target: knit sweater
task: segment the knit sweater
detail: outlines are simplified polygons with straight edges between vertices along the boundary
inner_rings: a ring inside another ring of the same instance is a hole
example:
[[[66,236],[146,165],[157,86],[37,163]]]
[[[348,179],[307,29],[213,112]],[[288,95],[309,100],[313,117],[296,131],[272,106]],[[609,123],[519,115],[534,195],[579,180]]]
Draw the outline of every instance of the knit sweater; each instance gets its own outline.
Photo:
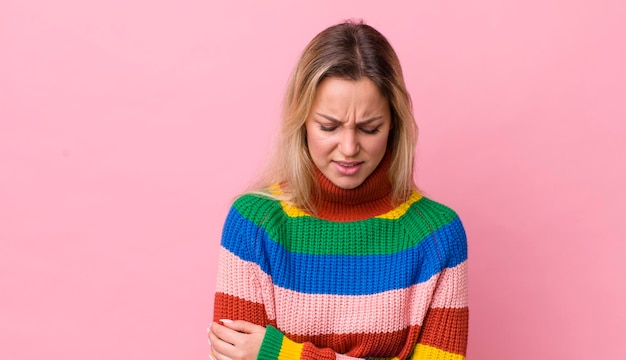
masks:
[[[258,359],[336,359],[369,358],[420,359],[465,359],[468,325],[467,276],[467,248],[465,232],[457,214],[446,206],[435,202],[415,191],[406,202],[394,207],[391,201],[391,186],[386,178],[389,162],[388,157],[359,188],[351,190],[339,189],[318,172],[321,196],[314,197],[315,215],[291,205],[261,195],[245,194],[235,201],[227,217],[223,231],[214,306],[214,319],[238,319],[245,320],[267,327]]]

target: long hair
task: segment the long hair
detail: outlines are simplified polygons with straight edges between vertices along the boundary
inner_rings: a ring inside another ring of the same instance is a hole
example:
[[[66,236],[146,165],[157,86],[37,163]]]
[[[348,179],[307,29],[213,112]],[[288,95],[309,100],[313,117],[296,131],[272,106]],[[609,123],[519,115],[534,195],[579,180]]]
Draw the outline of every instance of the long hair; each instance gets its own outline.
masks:
[[[406,201],[415,187],[413,176],[414,157],[417,135],[417,127],[413,117],[411,100],[405,85],[399,59],[387,39],[374,28],[361,22],[348,21],[343,23],[329,27],[314,37],[304,50],[291,75],[283,103],[282,120],[277,146],[265,174],[252,190],[254,192],[263,192],[273,185],[280,183],[282,188],[280,194],[274,192],[269,195],[306,210],[314,211],[311,201],[311,195],[315,187],[314,166],[307,147],[305,122],[309,114],[318,86],[323,79],[330,77],[353,80],[368,78],[374,83],[390,105],[392,126],[388,142],[392,157],[388,176],[392,185],[392,202],[399,203]]]

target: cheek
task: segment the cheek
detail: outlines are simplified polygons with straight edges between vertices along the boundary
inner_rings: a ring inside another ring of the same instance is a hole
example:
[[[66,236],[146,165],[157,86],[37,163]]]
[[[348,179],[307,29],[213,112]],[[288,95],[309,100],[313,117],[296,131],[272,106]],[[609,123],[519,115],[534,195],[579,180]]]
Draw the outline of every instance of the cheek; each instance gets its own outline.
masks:
[[[325,149],[324,142],[322,141],[317,137],[313,135],[314,136],[309,136],[307,137],[308,141],[308,146],[309,152],[312,158],[315,159],[319,158],[323,156],[326,150]]]
[[[319,137],[317,136],[316,135],[314,130],[307,129],[307,137],[306,135],[307,143],[307,147],[310,155],[312,159],[317,159],[322,151],[321,147],[321,143]]]
[[[307,134],[306,136],[309,153],[313,159],[325,157],[332,151],[334,141],[333,137],[315,127],[311,128],[307,127]]]
[[[372,141],[368,143],[368,147],[370,155],[374,156],[378,156],[382,157],[384,154],[386,150],[388,142],[388,136],[386,135],[384,136],[380,136],[382,137],[376,139],[372,139]]]

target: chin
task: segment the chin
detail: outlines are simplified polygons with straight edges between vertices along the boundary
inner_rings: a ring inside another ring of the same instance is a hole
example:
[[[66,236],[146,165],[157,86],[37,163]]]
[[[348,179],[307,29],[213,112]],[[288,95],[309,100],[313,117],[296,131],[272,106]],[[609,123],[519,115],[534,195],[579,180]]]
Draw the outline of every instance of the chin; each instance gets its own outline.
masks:
[[[338,182],[334,182],[334,184],[340,188],[348,190],[354,189],[360,186],[363,182],[364,181],[340,181]]]

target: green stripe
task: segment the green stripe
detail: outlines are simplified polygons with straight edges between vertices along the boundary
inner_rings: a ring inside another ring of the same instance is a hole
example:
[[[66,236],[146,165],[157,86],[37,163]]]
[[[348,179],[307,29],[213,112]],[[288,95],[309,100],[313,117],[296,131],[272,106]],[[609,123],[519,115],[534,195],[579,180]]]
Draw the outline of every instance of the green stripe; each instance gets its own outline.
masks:
[[[449,223],[457,217],[456,213],[446,206],[425,198],[413,203],[407,212],[397,220],[373,218],[354,222],[334,222],[306,216],[292,218],[285,214],[279,202],[254,195],[244,195],[235,202],[234,207],[246,218],[264,229],[272,240],[277,242],[291,252],[314,255],[377,255],[392,254],[415,246],[431,233]]]
[[[266,332],[263,340],[258,354],[257,359],[264,360],[273,360],[278,359],[282,345],[284,335],[274,327],[269,324],[266,328]]]

